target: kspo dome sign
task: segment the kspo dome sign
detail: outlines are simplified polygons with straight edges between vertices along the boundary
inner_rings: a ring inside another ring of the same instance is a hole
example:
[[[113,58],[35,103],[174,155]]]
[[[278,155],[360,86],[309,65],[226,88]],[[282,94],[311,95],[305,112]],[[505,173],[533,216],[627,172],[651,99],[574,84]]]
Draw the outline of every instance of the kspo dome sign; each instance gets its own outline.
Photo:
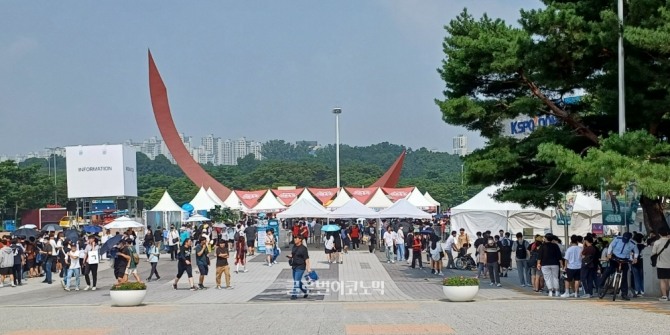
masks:
[[[508,135],[527,135],[539,128],[554,125],[558,123],[558,121],[555,116],[550,115],[545,116],[538,116],[531,118],[510,121],[506,127],[509,130]]]

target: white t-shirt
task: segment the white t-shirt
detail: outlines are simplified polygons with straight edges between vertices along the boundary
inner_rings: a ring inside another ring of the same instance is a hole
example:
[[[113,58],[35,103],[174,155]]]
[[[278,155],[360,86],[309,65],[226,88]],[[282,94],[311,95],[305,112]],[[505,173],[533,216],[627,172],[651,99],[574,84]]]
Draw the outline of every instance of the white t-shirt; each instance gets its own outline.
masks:
[[[567,250],[565,254],[565,258],[567,262],[567,268],[570,269],[581,269],[582,264],[581,255],[582,250],[583,249],[578,246],[570,246]]]
[[[75,249],[74,249],[70,251],[67,256],[69,257],[69,269],[78,269],[80,268],[79,257],[79,251]]]
[[[454,236],[450,235],[447,239],[446,242],[446,246],[445,250],[451,251],[452,250],[455,243],[455,239]]]
[[[394,243],[393,233],[387,231],[386,233],[385,231],[384,238],[385,244],[387,247],[391,247],[395,244]]]
[[[404,244],[404,238],[405,236],[402,229],[399,229],[397,233],[396,234],[396,239],[395,243],[398,244]]]

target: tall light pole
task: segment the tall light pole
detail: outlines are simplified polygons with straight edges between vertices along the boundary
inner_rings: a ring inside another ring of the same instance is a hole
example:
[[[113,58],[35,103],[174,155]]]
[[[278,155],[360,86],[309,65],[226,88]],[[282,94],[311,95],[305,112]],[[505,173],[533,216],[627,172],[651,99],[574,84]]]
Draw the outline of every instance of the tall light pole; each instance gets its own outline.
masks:
[[[462,163],[461,168],[461,185],[462,195],[464,195],[464,163]]]
[[[336,170],[337,178],[336,176],[337,183],[337,187],[339,190],[340,186],[340,163],[339,142],[339,116],[342,112],[341,108],[334,108],[332,112],[335,116],[336,122]]]
[[[618,81],[619,99],[618,103],[619,105],[618,115],[619,131],[619,137],[624,135],[626,126],[625,122],[625,98],[624,75],[624,47],[623,43],[624,15],[624,0],[618,0],[618,8],[619,30],[618,53]]]

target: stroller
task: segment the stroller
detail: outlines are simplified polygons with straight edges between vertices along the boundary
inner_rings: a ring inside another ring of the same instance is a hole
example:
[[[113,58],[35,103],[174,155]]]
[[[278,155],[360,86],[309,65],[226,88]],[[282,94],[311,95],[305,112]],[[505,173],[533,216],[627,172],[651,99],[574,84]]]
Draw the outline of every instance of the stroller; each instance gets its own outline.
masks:
[[[459,249],[457,258],[454,261],[456,268],[462,270],[472,270],[477,268],[477,264],[473,258],[470,253],[466,253],[469,246],[464,246]]]

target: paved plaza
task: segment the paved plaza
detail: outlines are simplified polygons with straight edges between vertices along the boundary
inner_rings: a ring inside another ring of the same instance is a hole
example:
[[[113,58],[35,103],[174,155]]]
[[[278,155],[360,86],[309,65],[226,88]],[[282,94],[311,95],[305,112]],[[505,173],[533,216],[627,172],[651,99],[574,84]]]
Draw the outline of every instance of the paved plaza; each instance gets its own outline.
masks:
[[[429,269],[411,269],[406,262],[386,263],[384,254],[357,250],[344,255],[343,264],[328,264],[320,245],[310,248],[311,263],[321,279],[313,285],[309,298],[290,301],[288,293],[291,283],[291,271],[282,254],[280,263],[268,268],[261,255],[249,257],[246,273],[232,274],[233,290],[215,290],[213,268],[205,280],[208,290],[190,291],[185,276],[180,282],[179,289],[175,291],[170,287],[176,271],[176,262],[170,261],[169,255],[162,255],[158,268],[162,280],[149,283],[144,306],[124,308],[110,306],[109,289],[114,279],[108,261],[100,265],[98,291],[65,292],[57,281],[50,285],[41,283],[42,278],[29,280],[24,286],[0,288],[0,314],[2,318],[1,334],[192,334],[202,332],[212,333],[317,334],[478,334],[502,331],[523,334],[548,333],[624,334],[634,330],[634,325],[644,325],[646,331],[666,333],[670,306],[650,297],[627,302],[593,299],[571,299],[549,298],[520,287],[514,270],[507,278],[502,278],[503,288],[493,288],[483,279],[476,301],[468,303],[452,303],[444,300],[439,276],[431,275]],[[149,264],[142,259],[139,269],[143,279],[148,275]],[[474,274],[469,271],[446,271],[445,276]],[[82,277],[81,288],[86,286]]]

